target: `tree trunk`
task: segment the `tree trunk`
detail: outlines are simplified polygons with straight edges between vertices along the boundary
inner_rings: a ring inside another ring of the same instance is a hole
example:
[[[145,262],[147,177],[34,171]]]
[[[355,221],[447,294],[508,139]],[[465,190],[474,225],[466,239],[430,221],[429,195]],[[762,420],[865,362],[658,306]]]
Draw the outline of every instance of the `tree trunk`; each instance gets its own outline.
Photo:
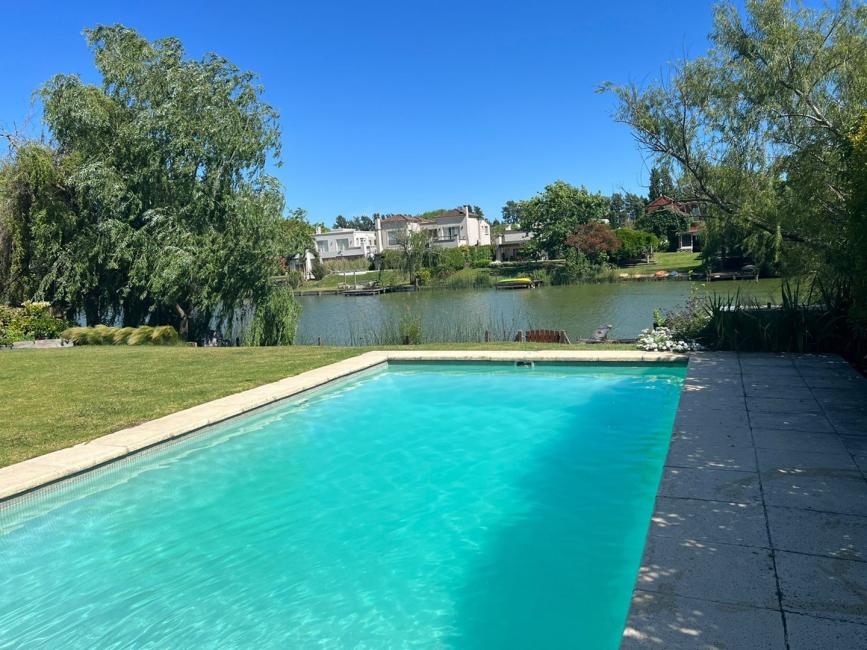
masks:
[[[175,308],[180,318],[179,331],[179,336],[181,340],[186,341],[188,340],[189,326],[189,318],[187,313],[179,304],[175,304]]]

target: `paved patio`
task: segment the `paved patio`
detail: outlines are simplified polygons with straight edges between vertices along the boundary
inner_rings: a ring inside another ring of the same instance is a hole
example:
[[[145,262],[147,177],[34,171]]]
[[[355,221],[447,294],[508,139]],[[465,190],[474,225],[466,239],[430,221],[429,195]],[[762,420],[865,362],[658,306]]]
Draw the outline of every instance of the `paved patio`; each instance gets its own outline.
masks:
[[[720,353],[703,353],[691,359],[621,648],[739,648],[850,650],[867,649],[867,381],[839,357]]]

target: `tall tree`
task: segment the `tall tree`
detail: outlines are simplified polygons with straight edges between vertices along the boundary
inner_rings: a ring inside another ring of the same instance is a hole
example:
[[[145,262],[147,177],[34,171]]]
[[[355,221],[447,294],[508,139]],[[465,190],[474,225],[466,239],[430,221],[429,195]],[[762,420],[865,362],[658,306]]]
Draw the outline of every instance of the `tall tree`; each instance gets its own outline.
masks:
[[[607,216],[611,228],[616,229],[621,227],[629,221],[629,215],[627,211],[625,200],[622,194],[615,192],[609,198],[609,206]]]
[[[10,301],[43,297],[71,315],[83,313],[90,324],[121,319],[125,324],[172,323],[191,335],[208,328],[213,319],[229,324],[239,311],[264,303],[274,290],[268,278],[278,270],[282,232],[283,195],[276,180],[264,173],[269,159],[279,163],[280,136],[276,112],[260,98],[262,90],[253,76],[213,53],[199,60],[186,59],[181,42],[172,37],[150,42],[131,29],[117,25],[84,30],[103,83],[90,86],[74,75],[56,75],[40,89],[45,121],[53,138],[51,144],[27,143],[13,149],[0,168],[0,250],[8,249],[10,263],[0,269],[0,289]]]
[[[545,187],[544,191],[528,200],[519,202],[518,210],[520,217],[519,225],[521,229],[534,233],[534,238],[528,246],[536,252],[543,252],[550,257],[561,257],[567,248],[566,239],[577,230],[580,225],[605,217],[608,207],[608,200],[603,195],[590,193],[585,187],[576,187],[559,180]]]
[[[503,223],[515,225],[521,220],[521,207],[520,203],[509,199],[501,210],[503,219]]]
[[[649,186],[648,201],[651,202],[663,196],[674,198],[675,188],[671,173],[667,166],[658,166],[654,165],[651,169]]]
[[[867,5],[843,0],[834,7],[815,9],[776,0],[747,0],[744,14],[732,3],[716,7],[711,51],[705,56],[675,65],[667,82],[642,89],[634,86],[613,87],[621,103],[616,117],[630,126],[639,143],[662,163],[673,165],[681,172],[685,189],[703,205],[708,218],[741,225],[748,234],[742,245],[757,257],[765,251],[781,257],[784,270],[795,273],[820,271],[859,287],[854,304],[867,304],[867,286],[854,270],[865,257],[863,246],[867,221],[852,201],[864,177],[856,173],[853,136],[863,124],[867,102]]]

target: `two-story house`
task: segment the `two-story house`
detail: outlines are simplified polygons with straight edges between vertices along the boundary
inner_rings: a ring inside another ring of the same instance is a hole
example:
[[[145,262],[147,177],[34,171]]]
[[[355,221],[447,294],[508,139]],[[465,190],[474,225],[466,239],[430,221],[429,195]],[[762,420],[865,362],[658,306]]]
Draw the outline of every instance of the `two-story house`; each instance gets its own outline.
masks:
[[[491,245],[491,226],[482,216],[471,211],[470,206],[463,206],[426,219],[404,215],[398,215],[376,220],[376,242],[380,252],[390,249],[400,249],[401,233],[423,231],[429,234],[431,244],[435,247],[446,248],[465,246]]]
[[[338,229],[322,232],[321,228],[317,228],[314,239],[319,258],[323,261],[334,259],[348,259],[371,258],[377,253],[376,236],[375,232],[350,229]]]

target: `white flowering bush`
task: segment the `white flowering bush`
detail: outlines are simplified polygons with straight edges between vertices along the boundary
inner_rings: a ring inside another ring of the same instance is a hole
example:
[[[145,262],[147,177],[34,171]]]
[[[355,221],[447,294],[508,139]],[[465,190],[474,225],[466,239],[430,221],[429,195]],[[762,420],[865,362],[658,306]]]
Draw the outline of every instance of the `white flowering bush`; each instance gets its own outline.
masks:
[[[685,352],[703,349],[701,345],[694,341],[677,340],[670,329],[666,327],[656,327],[656,328],[642,330],[637,340],[637,348],[646,351],[679,352]]]

